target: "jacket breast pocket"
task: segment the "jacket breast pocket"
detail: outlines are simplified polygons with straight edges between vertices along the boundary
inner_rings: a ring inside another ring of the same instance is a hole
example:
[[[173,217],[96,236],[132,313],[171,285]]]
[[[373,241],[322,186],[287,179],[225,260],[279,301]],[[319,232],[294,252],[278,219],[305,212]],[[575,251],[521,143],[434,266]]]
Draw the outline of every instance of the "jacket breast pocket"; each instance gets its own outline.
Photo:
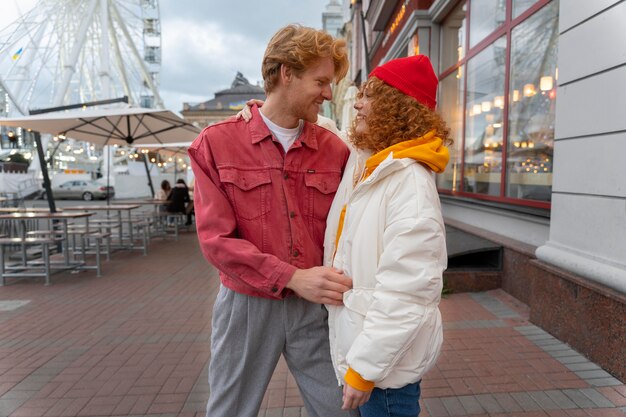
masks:
[[[326,220],[333,198],[338,188],[341,178],[340,173],[305,173],[305,184],[307,188],[307,194],[306,205],[304,215],[315,218],[319,220]]]
[[[223,168],[219,170],[220,181],[224,184],[230,200],[238,217],[248,220],[256,219],[268,213],[271,209],[271,178],[269,170],[244,170],[232,168]]]

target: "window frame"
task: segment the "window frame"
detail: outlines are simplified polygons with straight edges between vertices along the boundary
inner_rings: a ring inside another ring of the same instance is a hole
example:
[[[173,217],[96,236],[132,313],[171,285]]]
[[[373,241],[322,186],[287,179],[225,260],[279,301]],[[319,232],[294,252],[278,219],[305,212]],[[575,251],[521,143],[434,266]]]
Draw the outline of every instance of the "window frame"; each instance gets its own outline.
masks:
[[[512,18],[513,8],[513,0],[506,0],[505,21],[497,27],[487,36],[470,49],[470,42],[471,10],[470,3],[474,0],[460,0],[455,3],[455,8],[466,1],[466,21],[464,39],[464,52],[463,57],[453,65],[440,71],[438,78],[440,82],[461,67],[463,72],[463,124],[461,136],[463,142],[460,147],[462,153],[460,169],[461,180],[457,191],[438,187],[438,191],[445,195],[456,196],[474,199],[542,209],[551,209],[551,202],[534,200],[506,197],[508,144],[510,83],[511,67],[511,40],[513,29],[525,21],[551,2],[556,0],[538,0],[516,18]],[[486,49],[498,39],[505,36],[506,51],[504,89],[503,130],[504,134],[501,154],[502,164],[500,183],[500,195],[496,196],[464,191],[465,165],[465,142],[467,125],[465,118],[467,103],[467,62]]]

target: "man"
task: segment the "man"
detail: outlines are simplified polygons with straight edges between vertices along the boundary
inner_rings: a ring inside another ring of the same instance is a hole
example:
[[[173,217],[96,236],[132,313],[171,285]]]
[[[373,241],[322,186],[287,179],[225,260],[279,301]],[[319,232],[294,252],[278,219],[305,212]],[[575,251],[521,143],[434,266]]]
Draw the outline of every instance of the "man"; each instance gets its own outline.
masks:
[[[188,150],[195,176],[196,221],[200,245],[206,258],[220,271],[221,287],[214,306],[212,324],[211,361],[209,367],[210,396],[207,408],[207,417],[257,417],[265,390],[282,353],[296,380],[310,416],[329,417],[351,415],[341,409],[341,395],[330,359],[326,311],[320,304],[341,305],[343,293],[351,288],[351,280],[335,269],[322,267],[323,241],[327,214],[349,154],[347,147],[332,133],[314,124],[323,101],[332,99],[331,83],[345,77],[348,65],[345,44],[322,31],[293,25],[280,29],[270,41],[263,59],[262,71],[267,99],[261,111],[254,105],[250,123],[233,118],[205,129]]]

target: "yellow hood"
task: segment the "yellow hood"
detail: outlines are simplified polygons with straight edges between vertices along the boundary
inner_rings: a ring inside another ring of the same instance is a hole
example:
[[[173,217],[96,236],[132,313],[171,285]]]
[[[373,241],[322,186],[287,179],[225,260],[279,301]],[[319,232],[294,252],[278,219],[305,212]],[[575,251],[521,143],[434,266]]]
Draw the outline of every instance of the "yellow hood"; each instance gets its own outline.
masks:
[[[448,148],[443,145],[443,140],[435,136],[435,131],[433,130],[423,136],[418,138],[398,143],[387,148],[373,155],[366,160],[366,170],[364,174],[363,179],[367,178],[376,168],[382,162],[392,153],[394,159],[410,158],[425,165],[433,171],[439,173],[444,171],[450,157]]]

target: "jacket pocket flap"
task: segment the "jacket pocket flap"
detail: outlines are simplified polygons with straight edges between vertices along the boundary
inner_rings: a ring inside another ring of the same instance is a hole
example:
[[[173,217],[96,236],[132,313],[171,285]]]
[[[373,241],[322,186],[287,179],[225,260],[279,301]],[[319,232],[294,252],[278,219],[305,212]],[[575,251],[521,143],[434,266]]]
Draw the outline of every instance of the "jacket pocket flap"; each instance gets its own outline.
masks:
[[[305,176],[305,185],[308,187],[312,187],[316,189],[320,192],[324,194],[328,194],[336,192],[340,183],[341,179],[340,175],[333,173],[306,173]]]
[[[271,184],[271,179],[270,172],[266,170],[247,171],[229,168],[223,168],[219,170],[220,180],[225,183],[231,183],[241,190],[247,191],[264,184]]]

